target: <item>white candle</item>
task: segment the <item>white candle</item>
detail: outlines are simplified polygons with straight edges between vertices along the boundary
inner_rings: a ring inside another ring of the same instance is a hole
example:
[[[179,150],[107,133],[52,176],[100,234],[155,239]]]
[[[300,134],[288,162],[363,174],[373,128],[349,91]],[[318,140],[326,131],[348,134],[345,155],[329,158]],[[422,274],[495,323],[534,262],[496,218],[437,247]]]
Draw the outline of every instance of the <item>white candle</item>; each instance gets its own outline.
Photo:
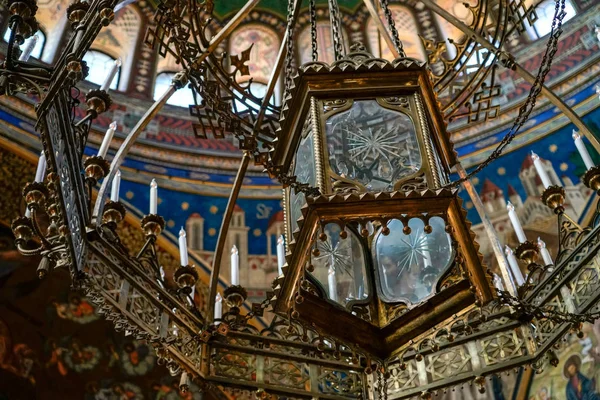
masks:
[[[231,277],[230,282],[232,286],[235,285],[239,285],[239,253],[237,247],[234,245],[231,250]]]
[[[572,137],[579,153],[584,162],[585,165],[588,170],[594,167],[595,165],[586,147],[586,146],[581,137],[576,130],[573,130]]]
[[[282,269],[285,263],[285,255],[284,242],[284,238],[282,234],[277,240],[277,254],[278,274],[279,276],[283,275],[283,273]]]
[[[220,324],[222,316],[222,296],[218,292],[215,299],[214,315],[215,325],[216,325]]]
[[[112,139],[117,127],[117,124],[114,120],[109,126],[108,130],[106,132],[104,137],[97,155],[100,157],[105,158],[110,145],[110,143]]]
[[[179,232],[179,242],[180,262],[181,266],[187,266],[188,264],[188,255],[187,244],[186,233],[182,226]]]
[[[524,278],[522,273],[519,267],[518,262],[514,254],[513,250],[509,247],[505,245],[505,252],[510,268],[515,280],[516,286],[520,286],[524,284]]]
[[[119,197],[121,178],[121,173],[118,169],[112,181],[110,201],[117,202],[119,201]]]
[[[31,55],[31,54],[37,43],[39,38],[37,34],[33,36],[26,42],[26,45],[21,54],[19,58],[19,61],[27,62]]]
[[[532,151],[531,154],[532,160],[533,158],[534,165],[539,176],[542,181],[544,188],[547,188],[552,185],[550,178],[547,173],[541,160],[537,154]]]
[[[158,186],[155,179],[153,179],[150,185],[150,214],[157,214],[157,190]]]
[[[509,201],[507,203],[507,207],[508,215],[514,230],[520,243],[523,243],[527,241],[527,238],[516,213],[514,205]]]
[[[47,164],[46,163],[46,158],[44,153],[42,152],[39,157],[36,172],[35,178],[35,182],[39,183],[44,181],[44,178]]]
[[[537,241],[537,245],[539,249],[545,266],[552,265],[554,265],[554,262],[546,246],[545,242],[541,240],[542,239],[538,237]]]
[[[330,267],[328,271],[328,282],[329,296],[331,300],[336,302],[338,301],[337,294],[337,284],[335,271],[334,269]]]
[[[493,274],[493,283],[495,287],[498,291],[505,291],[504,286],[502,280],[500,276],[496,274]]]
[[[111,85],[113,80],[117,73],[121,65],[121,60],[119,57],[118,59],[114,61],[113,65],[110,70],[105,80],[100,89],[101,90],[108,91]]]

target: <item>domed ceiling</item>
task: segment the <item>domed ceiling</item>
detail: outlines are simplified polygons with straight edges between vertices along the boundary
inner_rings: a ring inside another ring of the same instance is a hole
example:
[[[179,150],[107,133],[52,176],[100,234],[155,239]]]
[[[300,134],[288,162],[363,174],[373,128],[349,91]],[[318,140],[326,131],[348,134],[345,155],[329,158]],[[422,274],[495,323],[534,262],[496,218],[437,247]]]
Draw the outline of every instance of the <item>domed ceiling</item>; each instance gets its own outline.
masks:
[[[148,185],[154,176],[159,183],[159,210],[167,222],[167,237],[172,241],[182,225],[193,231],[190,240],[207,279],[222,216],[241,155],[237,140],[229,135],[219,139],[212,131],[205,139],[194,126],[197,122],[186,106],[193,102],[190,89],[182,89],[147,127],[123,166],[122,196],[133,216],[141,217],[148,209]],[[417,1],[392,1],[390,5],[407,54],[418,59],[429,60],[434,74],[442,81],[445,63],[462,56],[460,74],[464,74],[464,87],[454,84],[439,90],[439,99],[445,112],[456,150],[465,168],[477,165],[491,153],[512,125],[531,86],[513,70],[495,66],[476,80],[471,79],[470,71],[482,66],[489,67],[488,52],[480,47],[462,51],[463,33]],[[94,155],[110,123],[115,120],[119,126],[108,154],[112,154],[180,68],[172,56],[162,57],[145,44],[146,29],[153,27],[153,15],[157,6],[153,1],[139,1],[124,5],[116,14],[114,22],[102,31],[86,57],[91,70],[83,89],[93,88],[104,79],[104,70],[120,57],[123,64],[112,94],[115,105],[95,121],[85,154]],[[587,0],[569,0],[567,4],[567,19],[546,84],[583,119],[591,130],[599,136],[600,104],[595,89],[600,71],[599,40],[594,30],[600,14],[600,4]],[[239,219],[232,228],[232,239],[242,246],[242,283],[261,295],[276,274],[275,238],[282,233],[281,185],[263,173],[260,167],[252,167],[247,174],[238,203]],[[531,149],[552,162],[557,172],[577,185],[582,171],[570,133],[573,127],[563,113],[541,95],[532,116],[516,138],[505,156],[473,180],[480,190],[486,177],[508,194],[508,184],[524,199],[530,195],[523,183],[520,166]],[[228,53],[233,64],[237,59],[247,72],[236,77],[240,83],[252,85],[252,91],[258,94],[263,90],[278,53],[285,27],[286,3],[273,0],[263,0],[217,51]],[[545,1],[532,21],[510,21],[513,31],[504,45],[525,69],[535,75],[546,50],[549,12],[554,8],[553,2]],[[32,161],[39,150],[32,99],[0,97],[0,117],[5,125],[1,130],[0,144],[13,151],[28,152]],[[345,47],[360,41],[373,54],[389,59],[393,58],[363,2],[359,0],[340,1]],[[43,63],[50,63],[60,52],[70,29],[63,12],[68,0],[48,0],[39,4],[38,17],[41,27],[39,51],[33,55]],[[317,21],[319,60],[333,62],[327,1],[317,1]],[[296,65],[310,60],[309,11],[305,8],[300,11],[294,56]],[[481,17],[475,2],[468,3],[452,0],[437,0],[439,5],[467,24]],[[214,34],[246,3],[242,0],[216,2],[210,31]],[[480,219],[465,195],[470,220],[477,224]],[[282,82],[272,101],[277,106],[281,101]],[[473,97],[460,96],[466,85],[472,86]],[[510,3],[526,10],[532,0]],[[3,17],[0,27],[4,35],[8,21]]]

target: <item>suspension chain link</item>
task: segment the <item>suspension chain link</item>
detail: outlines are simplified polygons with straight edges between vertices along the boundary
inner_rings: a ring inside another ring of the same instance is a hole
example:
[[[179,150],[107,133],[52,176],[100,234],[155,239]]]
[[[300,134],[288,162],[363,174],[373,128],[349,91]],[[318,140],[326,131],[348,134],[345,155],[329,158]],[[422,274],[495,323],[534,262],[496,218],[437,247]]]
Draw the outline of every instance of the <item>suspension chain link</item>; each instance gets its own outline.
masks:
[[[561,26],[565,15],[565,0],[555,0],[555,11],[547,46],[534,83],[526,100],[521,107],[513,125],[508,132],[487,159],[480,164],[466,176],[447,185],[445,187],[453,188],[458,186],[471,178],[501,156],[505,148],[510,144],[522,127],[528,120],[531,113],[536,105],[537,97],[540,93],[544,84],[545,79],[551,68],[553,58],[557,50],[558,40],[562,32]],[[505,59],[510,61],[510,57],[499,57]]]
[[[404,52],[403,45],[399,37],[398,31],[395,26],[395,22],[391,11],[388,5],[388,0],[380,0],[380,4],[386,18],[392,37],[395,47],[400,57],[406,57],[406,53]]]
[[[332,35],[334,44],[334,52],[336,61],[341,59],[345,56],[345,52],[344,47],[340,24],[340,14],[338,5],[337,0],[328,0],[331,27],[332,31]]]
[[[312,59],[313,63],[318,61],[318,54],[317,31],[317,26],[316,7],[315,0],[310,0],[309,5],[310,16],[311,34],[311,39]]]
[[[285,59],[284,65],[285,71],[285,79],[284,84],[285,84],[283,97],[284,101],[288,97],[291,87],[293,80],[292,76],[293,74],[293,68],[294,44],[294,36],[293,38],[294,30],[294,0],[288,0],[287,9],[287,24],[286,28],[287,40],[287,53]]]

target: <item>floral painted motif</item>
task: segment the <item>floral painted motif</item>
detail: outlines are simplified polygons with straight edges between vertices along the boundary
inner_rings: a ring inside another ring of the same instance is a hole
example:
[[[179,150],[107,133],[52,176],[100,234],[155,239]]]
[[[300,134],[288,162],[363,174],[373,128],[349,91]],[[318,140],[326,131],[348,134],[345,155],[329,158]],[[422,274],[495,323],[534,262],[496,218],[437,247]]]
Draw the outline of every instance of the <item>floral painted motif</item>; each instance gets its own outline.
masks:
[[[89,345],[85,345],[77,340],[72,340],[69,348],[61,352],[64,362],[67,367],[75,372],[80,373],[93,370],[98,364],[102,356],[100,350],[96,347]]]
[[[69,296],[68,302],[64,303],[57,301],[52,302],[53,305],[59,318],[69,320],[81,324],[86,324],[96,320],[100,317],[95,312],[95,308],[87,299],[83,298],[76,294],[73,294]]]
[[[123,369],[127,375],[134,376],[139,376],[144,375],[153,369],[156,359],[154,352],[147,344],[135,340],[124,345],[121,353],[120,354],[120,359]]]

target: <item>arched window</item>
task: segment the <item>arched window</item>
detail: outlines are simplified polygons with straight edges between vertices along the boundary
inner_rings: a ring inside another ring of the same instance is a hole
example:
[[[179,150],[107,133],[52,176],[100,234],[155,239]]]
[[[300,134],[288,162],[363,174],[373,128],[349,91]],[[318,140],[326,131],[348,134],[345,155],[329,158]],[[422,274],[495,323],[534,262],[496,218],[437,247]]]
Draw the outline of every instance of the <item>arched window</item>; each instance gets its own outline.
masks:
[[[538,39],[550,33],[555,11],[555,4],[554,0],[546,0],[537,6],[535,10],[538,19],[534,22],[533,26],[528,27],[528,32],[532,39]],[[573,18],[576,14],[575,8],[570,0],[565,0],[565,10],[566,15],[563,20],[563,23]],[[534,3],[533,0],[526,1],[526,5],[530,6]]]
[[[95,50],[89,50],[84,56],[83,59],[87,64],[89,71],[88,75],[86,79],[88,81],[99,85],[103,84],[111,69],[116,59],[102,52]],[[109,88],[112,90],[116,90],[120,79],[121,73],[120,69],[119,69]]]
[[[116,58],[121,58],[122,64],[118,85],[115,89],[122,91],[127,90],[137,48],[143,45],[139,39],[142,28],[142,18],[135,5],[128,5],[115,13],[115,18],[111,24],[105,28],[101,30],[92,45],[92,49],[112,55]]]
[[[331,28],[329,21],[321,20],[323,21],[317,21],[317,43],[318,57],[319,61],[329,64],[334,62],[335,58]],[[310,26],[308,26],[303,29],[298,38],[298,48],[300,63],[303,64],[310,62],[312,59],[312,51]],[[342,26],[342,35],[344,43],[346,49],[348,49],[348,38],[345,30]]]
[[[402,42],[404,50],[408,57],[412,57],[422,61],[426,60],[425,52],[418,34],[419,30],[415,19],[412,13],[408,8],[398,5],[392,5],[388,7],[392,12],[399,37]],[[385,40],[379,33],[375,22],[371,17],[367,24],[367,34],[371,50],[373,55],[392,61],[394,57]],[[384,24],[387,30],[387,24]]]
[[[32,52],[30,57],[38,59],[41,59],[45,45],[46,41],[46,35],[39,29],[34,36],[37,36],[37,42]],[[10,39],[11,31],[10,29],[6,29],[3,40],[8,43]],[[33,36],[27,39],[19,48],[24,49],[30,41],[34,40]]]
[[[167,102],[167,104],[183,107],[187,107],[194,104],[194,98],[192,90],[187,86],[176,91]],[[154,86],[154,99],[156,100],[166,92],[170,85],[175,74],[175,72],[163,72],[158,74]],[[200,99],[198,99],[198,103],[200,103]]]

